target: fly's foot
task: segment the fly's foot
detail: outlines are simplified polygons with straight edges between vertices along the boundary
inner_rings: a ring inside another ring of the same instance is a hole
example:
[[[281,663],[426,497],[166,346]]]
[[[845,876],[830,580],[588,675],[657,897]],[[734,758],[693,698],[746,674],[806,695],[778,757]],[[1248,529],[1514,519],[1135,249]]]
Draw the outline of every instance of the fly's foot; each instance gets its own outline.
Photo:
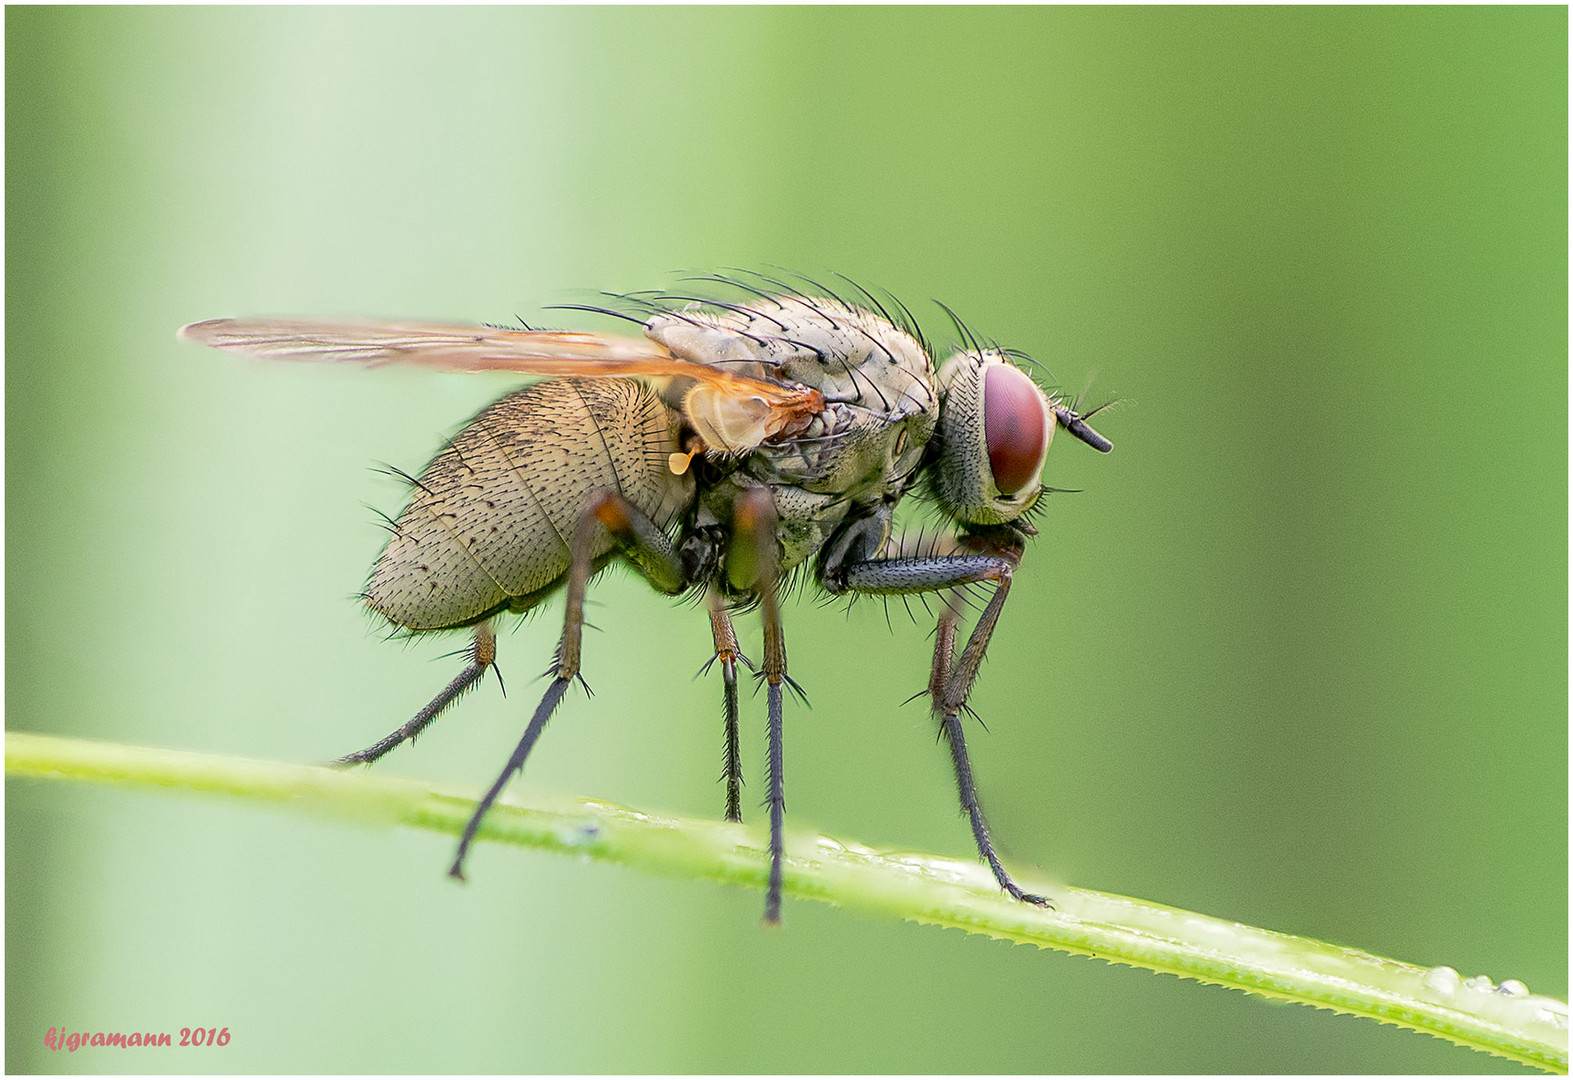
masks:
[[[1047,910],[1055,910],[1055,905],[1051,899],[1034,894],[1026,893],[1012,883],[1005,886],[1005,891],[1015,899]]]

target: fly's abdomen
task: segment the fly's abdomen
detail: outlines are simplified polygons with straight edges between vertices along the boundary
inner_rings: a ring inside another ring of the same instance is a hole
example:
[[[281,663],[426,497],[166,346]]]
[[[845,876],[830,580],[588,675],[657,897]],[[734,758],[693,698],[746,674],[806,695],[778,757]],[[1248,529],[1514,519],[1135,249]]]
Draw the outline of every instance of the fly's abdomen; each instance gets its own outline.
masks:
[[[373,569],[366,592],[368,604],[396,624],[417,631],[469,624],[505,606],[524,611],[558,585],[569,567],[569,542],[588,495],[598,489],[618,491],[666,529],[694,499],[694,474],[673,475],[668,457],[679,450],[680,419],[646,384],[622,379],[559,379],[516,390],[488,406],[451,440],[423,472],[386,548]],[[602,530],[593,553],[598,557],[612,548],[611,538]]]

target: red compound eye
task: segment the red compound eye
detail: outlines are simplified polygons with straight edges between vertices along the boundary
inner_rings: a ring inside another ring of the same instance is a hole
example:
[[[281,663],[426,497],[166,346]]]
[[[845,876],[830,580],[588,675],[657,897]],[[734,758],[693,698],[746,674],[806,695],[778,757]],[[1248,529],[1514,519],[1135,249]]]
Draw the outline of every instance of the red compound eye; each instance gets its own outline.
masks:
[[[985,369],[984,404],[985,437],[990,467],[996,486],[1003,494],[1011,495],[1032,483],[1038,476],[1051,434],[1041,393],[1029,377],[1019,370],[1006,364],[995,364]]]

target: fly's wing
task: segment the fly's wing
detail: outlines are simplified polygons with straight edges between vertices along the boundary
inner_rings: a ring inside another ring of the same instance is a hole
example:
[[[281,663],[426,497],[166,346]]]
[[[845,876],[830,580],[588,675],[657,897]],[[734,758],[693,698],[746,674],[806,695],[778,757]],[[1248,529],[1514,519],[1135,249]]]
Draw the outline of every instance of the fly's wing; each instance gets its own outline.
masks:
[[[408,364],[453,372],[507,372],[537,376],[683,378],[695,382],[682,401],[685,415],[709,448],[725,453],[741,453],[795,428],[825,406],[818,391],[745,376],[680,359],[653,341],[570,331],[522,331],[453,325],[404,323],[336,323],[299,320],[251,320],[217,319],[185,325],[179,333],[180,338],[228,351],[270,359],[288,359],[367,365]]]

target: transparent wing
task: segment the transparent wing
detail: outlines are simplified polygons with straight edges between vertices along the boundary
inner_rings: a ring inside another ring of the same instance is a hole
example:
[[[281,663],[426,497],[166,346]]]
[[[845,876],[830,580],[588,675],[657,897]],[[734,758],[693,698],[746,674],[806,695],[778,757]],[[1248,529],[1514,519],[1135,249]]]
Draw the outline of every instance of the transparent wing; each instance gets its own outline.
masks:
[[[678,358],[657,343],[646,340],[571,331],[510,330],[445,324],[319,322],[289,319],[215,319],[186,325],[179,332],[180,338],[227,351],[260,357],[363,365],[408,364],[455,372],[506,372],[543,376],[686,378],[699,383],[684,397],[684,411],[709,446],[727,453],[740,452],[790,430],[824,407],[819,392],[745,376]]]

